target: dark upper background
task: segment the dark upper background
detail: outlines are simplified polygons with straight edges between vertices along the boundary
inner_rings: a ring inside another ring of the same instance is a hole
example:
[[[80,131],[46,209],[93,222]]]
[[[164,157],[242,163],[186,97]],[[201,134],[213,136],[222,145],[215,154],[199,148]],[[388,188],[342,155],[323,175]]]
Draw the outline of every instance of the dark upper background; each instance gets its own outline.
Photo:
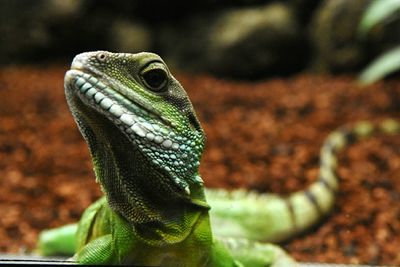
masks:
[[[239,79],[264,78],[277,75],[288,75],[306,71],[335,73],[358,72],[366,66],[371,60],[384,51],[399,44],[400,40],[400,20],[397,16],[376,27],[364,38],[357,36],[357,30],[360,19],[371,0],[291,0],[281,1],[235,0],[170,1],[160,0],[136,1],[115,0],[111,1],[84,0],[0,0],[0,64],[59,62],[69,62],[76,53],[98,49],[122,52],[152,51],[160,54],[171,67],[184,71],[212,73],[217,76]]]

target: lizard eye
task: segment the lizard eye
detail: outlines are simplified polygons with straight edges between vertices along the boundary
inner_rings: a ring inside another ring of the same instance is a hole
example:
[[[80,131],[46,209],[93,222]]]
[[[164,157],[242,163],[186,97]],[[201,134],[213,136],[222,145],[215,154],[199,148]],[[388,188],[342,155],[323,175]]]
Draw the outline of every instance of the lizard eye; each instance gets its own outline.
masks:
[[[141,77],[145,85],[151,90],[156,92],[160,92],[167,88],[166,87],[168,80],[168,75],[166,71],[161,66],[163,65],[160,63],[154,63],[145,68],[141,73]]]

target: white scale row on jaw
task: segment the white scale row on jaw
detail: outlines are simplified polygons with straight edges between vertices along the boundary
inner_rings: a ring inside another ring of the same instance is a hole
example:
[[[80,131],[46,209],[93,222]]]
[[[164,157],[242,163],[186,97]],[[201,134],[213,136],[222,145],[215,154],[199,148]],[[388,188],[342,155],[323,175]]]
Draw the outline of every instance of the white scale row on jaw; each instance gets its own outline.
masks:
[[[161,136],[154,133],[155,130],[160,129],[158,125],[153,125],[147,122],[138,122],[138,119],[136,115],[127,112],[118,104],[117,104],[105,95],[92,86],[93,85],[85,80],[88,80],[98,87],[103,89],[107,87],[95,78],[86,74],[83,74],[86,79],[79,77],[75,80],[75,84],[79,87],[80,92],[90,99],[94,99],[95,102],[100,105],[103,110],[107,110],[127,126],[130,127],[125,131],[129,133],[132,132],[141,137],[146,137],[147,140],[152,141],[158,144],[165,148],[171,148],[175,150],[179,149],[179,144],[174,142],[169,139],[165,139]]]

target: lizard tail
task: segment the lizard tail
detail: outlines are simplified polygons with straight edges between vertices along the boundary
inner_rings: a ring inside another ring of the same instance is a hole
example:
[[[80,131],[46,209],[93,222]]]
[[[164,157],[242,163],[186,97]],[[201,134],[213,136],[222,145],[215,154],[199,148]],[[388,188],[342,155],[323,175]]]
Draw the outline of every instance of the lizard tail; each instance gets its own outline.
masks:
[[[210,213],[213,232],[217,236],[243,237],[253,240],[276,242],[284,241],[291,237],[308,229],[317,223],[323,217],[331,211],[334,205],[335,195],[339,187],[339,183],[337,173],[337,153],[348,145],[354,142],[380,132],[386,134],[395,134],[400,132],[400,123],[391,119],[387,119],[376,125],[370,122],[358,122],[352,127],[344,126],[331,133],[326,139],[321,149],[320,156],[320,170],[318,179],[304,190],[292,193],[285,197],[274,194],[262,194],[240,190],[230,191],[206,189],[207,200],[211,207]]]

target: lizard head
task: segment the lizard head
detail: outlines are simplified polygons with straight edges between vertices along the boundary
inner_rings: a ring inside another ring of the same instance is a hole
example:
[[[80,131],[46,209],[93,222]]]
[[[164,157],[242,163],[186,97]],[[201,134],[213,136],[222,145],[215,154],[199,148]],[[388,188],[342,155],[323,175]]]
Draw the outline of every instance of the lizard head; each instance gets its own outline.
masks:
[[[70,69],[65,76],[65,90],[68,104],[81,132],[88,144],[95,167],[96,177],[107,197],[111,207],[126,217],[139,222],[158,220],[160,206],[167,213],[166,203],[181,202],[206,206],[202,191],[202,181],[198,174],[198,167],[204,144],[205,136],[187,94],[180,84],[171,74],[167,66],[158,55],[151,53],[127,54],[97,51],[79,54],[74,59]]]

